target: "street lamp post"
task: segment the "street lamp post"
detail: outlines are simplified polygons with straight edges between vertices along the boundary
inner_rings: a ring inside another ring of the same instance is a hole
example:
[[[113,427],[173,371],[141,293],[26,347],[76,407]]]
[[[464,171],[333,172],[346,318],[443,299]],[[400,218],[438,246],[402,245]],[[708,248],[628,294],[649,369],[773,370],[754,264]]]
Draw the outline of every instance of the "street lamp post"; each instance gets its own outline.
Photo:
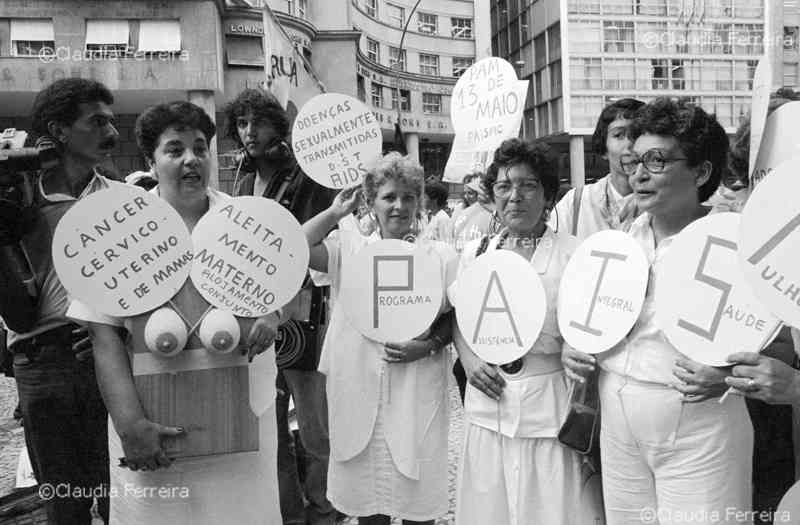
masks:
[[[401,121],[401,116],[402,98],[400,88],[400,72],[402,71],[401,62],[405,66],[405,60],[403,60],[403,49],[404,41],[409,25],[414,13],[421,2],[421,0],[417,0],[410,12],[406,20],[401,36],[398,52],[397,61],[392,66],[395,70],[395,88],[397,95],[397,118],[396,120],[398,129]]]

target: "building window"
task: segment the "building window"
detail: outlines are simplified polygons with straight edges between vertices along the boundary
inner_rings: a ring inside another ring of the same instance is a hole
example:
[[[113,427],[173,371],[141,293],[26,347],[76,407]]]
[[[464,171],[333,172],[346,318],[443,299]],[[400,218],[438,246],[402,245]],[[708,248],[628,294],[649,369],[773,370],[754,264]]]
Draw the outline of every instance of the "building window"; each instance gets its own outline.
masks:
[[[700,31],[697,35],[702,45],[696,46],[691,52],[696,52],[712,54],[731,54],[732,50],[731,43],[731,34],[732,28],[731,24],[722,23],[724,24],[714,23],[709,33]]]
[[[739,18],[745,18],[762,19],[764,15],[763,0],[734,0],[734,17]],[[765,0],[768,1],[776,1],[774,0]]]
[[[129,48],[129,24],[127,20],[86,20],[86,36],[85,47],[86,51],[104,53],[125,53]]]
[[[138,51],[151,52],[156,52],[167,51],[172,52],[181,51],[181,37],[180,22],[177,20],[140,20],[139,27]]]
[[[575,97],[570,97],[571,123],[572,127],[593,128],[595,125],[597,117],[601,112],[605,104],[602,96],[577,96]]]
[[[380,43],[367,37],[366,39],[367,57],[372,61],[376,63],[380,63]]]
[[[666,53],[670,51],[672,40],[668,31],[668,27],[666,22],[639,22],[638,27],[637,40],[638,48],[641,52],[648,53]]]
[[[619,90],[635,89],[635,59],[605,59],[602,72],[604,89]]]
[[[372,105],[379,108],[383,107],[383,86],[379,84],[373,82],[371,85],[371,95]]]
[[[633,0],[607,0],[602,2],[603,14],[608,15],[629,15],[633,14]]]
[[[438,76],[439,74],[439,55],[434,55],[424,54],[420,53],[419,57],[420,69],[420,73],[425,75]]]
[[[539,104],[543,102],[544,98],[543,82],[544,70],[539,70],[534,75],[534,103]]]
[[[402,7],[387,3],[386,5],[387,11],[387,17],[389,24],[402,28],[404,27],[405,19],[405,11],[403,7]]]
[[[668,72],[669,62],[667,59],[653,59],[651,62],[651,88],[655,90],[667,90],[669,87],[669,70]]]
[[[362,101],[362,102],[366,102],[366,97],[365,78],[361,75],[357,75],[357,93],[358,99]]]
[[[509,26],[509,34],[510,42],[509,49],[512,53],[517,51],[520,47],[519,20],[515,19]]]
[[[753,81],[756,67],[758,62],[755,60],[749,60],[747,61],[736,61],[734,65],[734,89],[738,91],[749,91],[753,89]]]
[[[561,131],[563,131],[563,121],[562,117],[563,113],[563,98],[557,98],[551,102],[551,132],[554,133]]]
[[[263,68],[265,63],[264,56],[264,47],[260,39],[246,36],[231,35],[227,35],[225,39],[225,48],[228,65],[236,66],[258,66]]]
[[[723,97],[703,97],[702,104],[705,110],[715,115],[718,122],[724,127],[731,127],[734,125],[733,120],[733,110],[731,97],[727,96]]]
[[[307,0],[297,0],[297,11],[296,15],[301,18],[305,19],[307,16]]]
[[[570,61],[570,85],[576,89],[602,89],[602,63],[600,58],[572,58]]]
[[[733,53],[738,54],[759,55],[763,53],[763,25],[759,24],[735,24],[731,35],[734,45]]]
[[[604,33],[604,37],[605,43],[604,48],[605,52],[634,52],[634,26],[633,22],[614,21],[607,21],[603,23]]]
[[[364,0],[364,9],[370,17],[377,18],[378,8],[378,0]]]
[[[796,51],[798,48],[798,36],[800,29],[800,27],[796,26],[784,26],[783,49],[789,51]]]
[[[548,36],[549,62],[552,62],[561,58],[561,33],[559,24],[555,24],[549,28],[547,32]]]
[[[399,90],[400,96],[400,107],[401,111],[411,111],[410,98],[410,90]],[[391,101],[391,105],[392,109],[396,110],[398,102],[397,98],[398,94],[398,90],[394,87],[391,91],[392,100]]]
[[[706,91],[728,91],[732,90],[732,62],[728,60],[704,60],[702,66],[702,89]]]
[[[667,0],[636,0],[636,4],[637,14],[651,16],[667,16]]]
[[[728,18],[733,17],[732,0],[707,0],[705,8],[707,16],[715,18]]]
[[[393,69],[397,68],[401,71],[406,71],[406,50],[404,49],[401,54],[399,48],[389,47],[389,66]]]
[[[798,64],[795,62],[784,62],[783,67],[783,86],[795,88],[797,85],[797,76]]]
[[[548,135],[548,109],[546,103],[536,107],[537,129],[537,136],[542,137]]]
[[[683,60],[674,59],[670,61],[670,68],[669,73],[671,85],[671,89],[676,90],[686,90],[686,85],[684,64]]]
[[[11,56],[37,56],[41,53],[53,54],[55,50],[53,24],[51,19],[11,19],[10,24]]]
[[[571,14],[600,14],[600,0],[569,0],[568,5],[568,12]]]
[[[549,73],[550,77],[550,98],[560,97],[562,94],[562,72],[561,61],[556,61],[551,64]]]
[[[453,38],[470,39],[472,38],[472,19],[468,18],[451,18],[451,35]]]
[[[545,33],[542,33],[534,39],[534,69],[540,69],[544,67],[547,63],[546,37]]]
[[[438,18],[435,14],[422,13],[418,13],[418,31],[422,33],[433,34],[438,34]]]
[[[520,25],[520,36],[521,42],[523,46],[528,42],[532,35],[530,33],[530,16],[531,10],[528,9],[522,12],[519,19]]]
[[[600,23],[593,21],[569,21],[570,25],[568,35],[570,52],[591,53],[599,53],[602,49],[602,32]]]
[[[422,97],[423,105],[423,113],[441,113],[442,101],[442,96],[439,94],[423,93]]]
[[[474,61],[474,57],[453,57],[453,66],[452,77],[460,77],[469,67],[473,65]]]

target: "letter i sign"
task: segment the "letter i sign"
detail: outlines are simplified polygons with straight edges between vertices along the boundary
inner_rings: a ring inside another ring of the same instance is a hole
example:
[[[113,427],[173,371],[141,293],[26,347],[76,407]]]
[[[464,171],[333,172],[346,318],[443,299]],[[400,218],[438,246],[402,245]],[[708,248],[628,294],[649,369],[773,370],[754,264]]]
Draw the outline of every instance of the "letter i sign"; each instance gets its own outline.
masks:
[[[482,359],[492,364],[502,364],[510,362],[522,356],[532,348],[542,329],[546,310],[546,297],[539,275],[527,260],[512,252],[504,250],[492,250],[477,258],[459,277],[455,285],[456,316],[459,328],[471,349]]]

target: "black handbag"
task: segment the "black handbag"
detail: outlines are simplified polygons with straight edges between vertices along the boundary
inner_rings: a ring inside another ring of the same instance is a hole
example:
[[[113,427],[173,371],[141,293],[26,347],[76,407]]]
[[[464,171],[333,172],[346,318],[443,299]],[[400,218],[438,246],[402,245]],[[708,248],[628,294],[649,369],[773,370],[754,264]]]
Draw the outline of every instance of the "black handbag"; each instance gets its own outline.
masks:
[[[281,369],[292,369],[308,371],[317,370],[320,357],[322,344],[327,325],[326,318],[326,307],[325,303],[327,287],[315,287],[306,282],[306,286],[298,294],[308,294],[308,304],[303,305],[301,300],[300,314],[295,318],[289,320],[279,326],[275,340],[276,365]]]
[[[582,383],[572,382],[569,399],[568,413],[559,431],[557,438],[564,445],[583,455],[592,455],[599,450],[600,413],[599,394],[597,382],[598,374],[596,370]]]
[[[598,382],[599,373],[596,369],[583,383],[572,382],[569,398],[568,413],[560,429],[557,437],[559,442],[581,454],[588,456],[598,470],[600,465],[599,448],[600,416],[600,408]],[[583,187],[576,189],[573,199],[573,214],[572,235],[576,237],[582,191]]]

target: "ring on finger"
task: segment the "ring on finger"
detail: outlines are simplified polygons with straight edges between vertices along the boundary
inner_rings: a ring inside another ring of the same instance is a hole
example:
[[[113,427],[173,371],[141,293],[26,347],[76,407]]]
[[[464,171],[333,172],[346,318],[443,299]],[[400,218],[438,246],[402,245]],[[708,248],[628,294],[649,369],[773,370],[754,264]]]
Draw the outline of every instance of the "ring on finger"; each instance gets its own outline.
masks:
[[[747,388],[752,391],[758,390],[758,386],[754,378],[750,378],[747,383]]]

